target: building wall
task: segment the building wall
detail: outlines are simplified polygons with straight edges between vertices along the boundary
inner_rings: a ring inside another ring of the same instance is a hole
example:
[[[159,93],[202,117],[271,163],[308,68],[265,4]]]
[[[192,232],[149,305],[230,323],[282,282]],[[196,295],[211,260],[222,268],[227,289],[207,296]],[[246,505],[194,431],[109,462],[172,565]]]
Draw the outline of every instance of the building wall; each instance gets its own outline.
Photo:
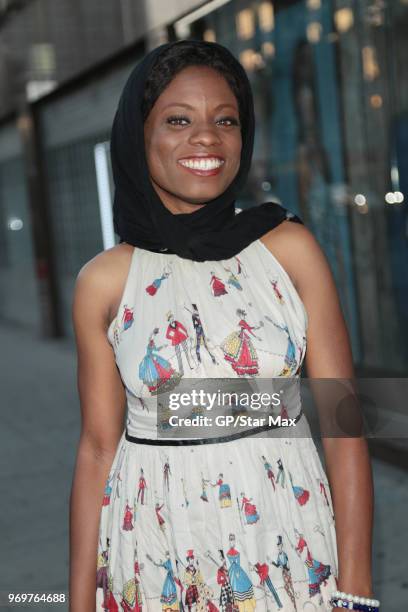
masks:
[[[28,326],[39,331],[40,321],[40,307],[30,222],[29,206],[26,189],[25,168],[21,147],[20,137],[15,124],[8,123],[0,127],[0,318],[7,323]]]
[[[156,0],[147,2],[128,0],[86,0],[33,0],[5,21],[1,28],[0,55],[0,90],[8,93],[0,98],[0,118],[14,108],[26,95],[27,83],[31,83],[30,89],[33,99],[37,90],[51,90],[130,45],[170,23],[186,12],[204,3],[199,0],[174,0],[167,2]]]
[[[47,181],[49,206],[54,242],[57,276],[62,312],[62,322],[64,333],[73,337],[71,314],[72,295],[76,277],[81,267],[96,254],[103,250],[102,234],[96,178],[94,148],[96,144],[108,141],[112,122],[121,91],[128,75],[138,59],[134,58],[118,68],[99,78],[85,83],[69,94],[49,102],[45,102],[39,106],[39,118]]]

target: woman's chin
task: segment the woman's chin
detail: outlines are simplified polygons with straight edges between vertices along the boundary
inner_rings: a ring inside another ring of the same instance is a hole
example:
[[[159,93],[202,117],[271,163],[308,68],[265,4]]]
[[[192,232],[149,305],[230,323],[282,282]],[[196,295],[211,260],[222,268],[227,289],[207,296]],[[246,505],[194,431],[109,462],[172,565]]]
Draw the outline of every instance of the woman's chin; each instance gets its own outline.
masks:
[[[204,206],[210,201],[214,199],[218,195],[211,195],[206,197],[201,194],[199,197],[195,198],[187,196],[183,197],[179,202],[175,202],[175,206],[181,211],[181,209],[186,212],[190,210],[195,210]]]
[[[221,195],[222,191],[216,190],[212,191],[208,191],[200,190],[201,191],[189,194],[183,194],[182,200],[186,203],[192,206],[201,206],[206,204]]]
[[[174,214],[180,214],[191,213],[205,206],[207,204],[201,201],[201,202],[194,203],[196,202],[186,202],[177,206],[177,209],[173,209]]]

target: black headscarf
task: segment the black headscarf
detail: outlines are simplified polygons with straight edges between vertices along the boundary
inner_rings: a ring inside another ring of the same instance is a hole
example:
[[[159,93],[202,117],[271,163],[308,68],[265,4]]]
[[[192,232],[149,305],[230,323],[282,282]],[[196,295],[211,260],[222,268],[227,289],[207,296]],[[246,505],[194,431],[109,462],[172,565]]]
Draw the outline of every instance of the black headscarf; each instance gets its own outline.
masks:
[[[184,41],[163,44],[151,51],[133,69],[124,87],[114,119],[111,134],[111,158],[115,190],[113,210],[115,231],[122,241],[147,250],[178,255],[183,258],[199,261],[227,259],[237,254],[252,242],[288,218],[288,211],[277,203],[268,202],[235,214],[235,202],[245,184],[251,163],[254,141],[254,109],[251,87],[245,70],[229,50],[218,43],[188,40],[189,44],[206,45],[218,48],[244,86],[245,95],[240,103],[242,145],[240,166],[237,174],[226,190],[220,195],[192,213],[174,214],[165,207],[151,182],[145,154],[142,103],[147,77],[156,60],[163,51]],[[290,213],[291,220],[302,223],[298,217]]]

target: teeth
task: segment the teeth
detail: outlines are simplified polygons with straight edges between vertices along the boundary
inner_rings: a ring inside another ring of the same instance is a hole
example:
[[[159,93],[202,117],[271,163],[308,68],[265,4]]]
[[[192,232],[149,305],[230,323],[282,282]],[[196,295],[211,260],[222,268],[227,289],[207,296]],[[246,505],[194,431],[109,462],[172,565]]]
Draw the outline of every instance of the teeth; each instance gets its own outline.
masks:
[[[208,170],[220,167],[224,162],[224,160],[213,158],[204,158],[206,159],[183,160],[179,160],[179,163],[184,166],[189,168],[203,170]]]

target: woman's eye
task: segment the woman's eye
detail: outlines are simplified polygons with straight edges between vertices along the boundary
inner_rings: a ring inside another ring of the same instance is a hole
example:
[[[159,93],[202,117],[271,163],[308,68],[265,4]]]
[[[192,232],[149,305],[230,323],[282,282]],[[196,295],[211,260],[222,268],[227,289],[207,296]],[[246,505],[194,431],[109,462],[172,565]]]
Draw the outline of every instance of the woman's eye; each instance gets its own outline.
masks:
[[[234,117],[227,117],[219,119],[219,122],[227,122],[230,124],[228,125],[233,125],[237,126],[239,125],[239,121]]]
[[[182,121],[188,122],[188,118],[187,118],[183,116],[172,116],[167,119],[167,123],[168,123],[171,125],[185,125],[181,123],[184,122]]]

